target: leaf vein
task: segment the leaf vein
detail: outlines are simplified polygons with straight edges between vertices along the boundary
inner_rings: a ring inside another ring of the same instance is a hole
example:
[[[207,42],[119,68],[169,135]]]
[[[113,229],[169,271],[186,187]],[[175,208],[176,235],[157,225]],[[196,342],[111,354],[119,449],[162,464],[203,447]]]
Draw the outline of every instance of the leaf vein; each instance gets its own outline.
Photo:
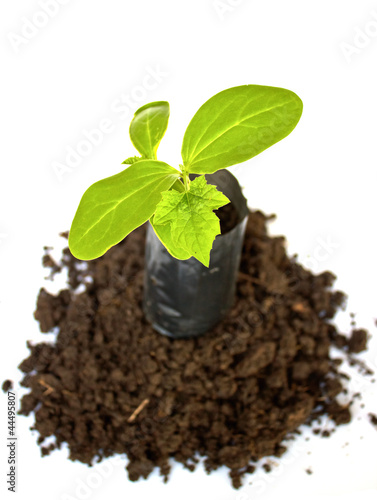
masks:
[[[202,148],[199,152],[194,151],[194,153],[193,157],[194,161],[191,162],[191,166],[195,162],[195,158],[196,158],[207,148],[212,144],[215,142],[232,129],[240,125],[245,121],[265,113],[274,109],[276,109],[285,106],[285,105],[290,103],[292,101],[287,101],[279,105],[275,105],[271,107],[250,115],[246,117],[240,121],[233,124],[222,132],[222,133],[218,135],[212,140],[203,147]]]

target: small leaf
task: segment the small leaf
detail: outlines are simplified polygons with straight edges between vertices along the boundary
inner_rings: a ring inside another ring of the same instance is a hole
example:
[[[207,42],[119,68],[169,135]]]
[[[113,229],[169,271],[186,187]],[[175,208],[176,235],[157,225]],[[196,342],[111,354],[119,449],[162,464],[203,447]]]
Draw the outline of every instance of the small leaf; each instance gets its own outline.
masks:
[[[132,156],[134,157],[130,157],[123,161],[122,164],[126,164],[130,165],[142,160],[143,160],[143,158],[138,156]]]
[[[162,101],[153,102],[143,106],[137,110],[131,122],[129,131],[131,140],[135,147],[145,159],[156,159],[156,153],[161,140],[164,135],[167,128],[169,118],[170,110],[168,102]]]
[[[165,163],[154,160],[142,160],[115,175],[97,182],[88,188],[82,198],[73,221],[69,236],[69,248],[74,256],[83,260],[91,260],[103,255],[109,248],[124,239],[129,233],[149,219],[153,214],[162,197],[162,193],[170,188],[180,176],[180,172]]]
[[[205,177],[201,176],[196,178],[191,182],[189,190],[182,193],[173,190],[163,193],[163,197],[156,209],[153,221],[155,226],[160,234],[162,242],[168,245],[171,240],[175,243],[172,254],[182,249],[191,256],[193,256],[206,266],[209,266],[210,251],[215,238],[220,232],[220,221],[213,211],[228,203],[228,199],[224,194],[217,190],[215,186],[207,184]],[[168,228],[160,229],[167,224]]]
[[[294,129],[298,122],[302,113],[303,103],[296,94],[288,90],[282,88],[254,85],[245,85],[228,89],[218,93],[201,106],[190,122],[184,136],[182,148],[182,156],[186,170],[193,173],[212,173],[220,169],[248,160],[284,138]]]

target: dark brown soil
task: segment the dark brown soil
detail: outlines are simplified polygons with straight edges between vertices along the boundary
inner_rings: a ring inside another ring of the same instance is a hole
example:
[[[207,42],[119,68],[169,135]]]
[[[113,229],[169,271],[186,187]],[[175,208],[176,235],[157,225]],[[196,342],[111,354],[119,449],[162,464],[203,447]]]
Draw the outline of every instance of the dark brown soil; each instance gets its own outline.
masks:
[[[8,379],[3,382],[2,387],[3,392],[7,392],[12,389],[13,389],[13,381],[12,381]]]
[[[377,427],[377,415],[373,414],[374,413],[369,413],[369,417],[370,421],[373,425]]]
[[[344,388],[345,376],[339,372],[340,359],[330,359],[329,348],[336,346],[347,355],[366,348],[367,333],[363,330],[354,331],[350,339],[340,334],[330,321],[344,302],[345,294],[332,289],[335,278],[330,272],[314,275],[286,255],[284,237],[269,237],[265,227],[269,219],[260,212],[252,212],[249,218],[237,288],[237,301],[228,318],[203,337],[181,340],[175,340],[156,333],[143,318],[142,306],[143,261],[145,228],[140,228],[98,260],[88,262],[85,272],[66,248],[61,266],[69,269],[69,288],[54,296],[41,289],[35,314],[43,333],[59,327],[55,343],[28,344],[32,354],[18,366],[26,374],[20,384],[31,389],[21,400],[20,414],[36,413],[34,427],[38,432],[43,455],[47,455],[64,442],[68,443],[71,459],[90,464],[97,459],[127,453],[129,460],[127,470],[131,481],[148,476],[157,465],[166,480],[170,471],[169,457],[173,457],[193,471],[199,455],[205,457],[204,465],[208,473],[225,464],[229,469],[233,485],[239,488],[243,474],[253,472],[258,461],[269,455],[281,456],[285,450],[282,440],[293,436],[299,426],[326,414],[338,425],[350,422],[350,402],[342,407],[335,398]],[[84,293],[75,293],[74,289],[81,283],[87,283]],[[48,436],[55,436],[55,444],[42,445]]]
[[[348,342],[348,345],[350,352],[357,353],[364,351],[367,347],[366,342],[367,344],[367,332],[363,329],[354,329],[352,332],[351,337]]]

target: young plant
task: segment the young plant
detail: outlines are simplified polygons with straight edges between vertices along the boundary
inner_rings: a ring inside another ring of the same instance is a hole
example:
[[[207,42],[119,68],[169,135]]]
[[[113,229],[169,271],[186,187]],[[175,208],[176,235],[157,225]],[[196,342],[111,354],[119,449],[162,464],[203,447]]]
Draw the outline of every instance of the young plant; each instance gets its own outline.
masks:
[[[248,160],[284,138],[296,127],[302,113],[302,101],[295,93],[282,88],[254,85],[244,85],[222,91],[203,104],[191,120],[184,135],[182,147],[182,163],[177,169],[157,159],[157,150],[167,128],[169,116],[169,104],[163,101],[150,103],[137,110],[130,125],[130,139],[141,156],[132,156],[122,163],[130,165],[120,173],[99,181],[89,187],[83,196],[73,220],[69,236],[69,246],[73,256],[83,260],[95,259],[122,240],[132,231],[149,220],[160,240],[174,258],[185,260],[193,256],[208,268],[213,241],[220,232],[219,220],[213,211],[229,203],[229,199],[214,186],[207,183],[205,175]],[[191,181],[190,174],[200,174]]]

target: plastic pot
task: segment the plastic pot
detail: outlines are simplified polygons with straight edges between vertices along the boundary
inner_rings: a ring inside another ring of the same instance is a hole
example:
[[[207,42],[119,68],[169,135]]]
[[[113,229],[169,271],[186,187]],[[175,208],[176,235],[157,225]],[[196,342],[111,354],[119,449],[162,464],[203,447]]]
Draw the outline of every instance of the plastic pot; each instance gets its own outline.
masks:
[[[205,177],[209,183],[215,185],[230,199],[238,213],[240,222],[227,233],[216,237],[211,252],[209,269],[194,258],[186,260],[178,260],[172,257],[161,243],[150,224],[147,229],[144,286],[144,314],[158,332],[176,338],[194,337],[205,333],[226,316],[233,304],[235,295],[235,289],[248,213],[247,202],[235,177],[228,170],[220,170]]]

